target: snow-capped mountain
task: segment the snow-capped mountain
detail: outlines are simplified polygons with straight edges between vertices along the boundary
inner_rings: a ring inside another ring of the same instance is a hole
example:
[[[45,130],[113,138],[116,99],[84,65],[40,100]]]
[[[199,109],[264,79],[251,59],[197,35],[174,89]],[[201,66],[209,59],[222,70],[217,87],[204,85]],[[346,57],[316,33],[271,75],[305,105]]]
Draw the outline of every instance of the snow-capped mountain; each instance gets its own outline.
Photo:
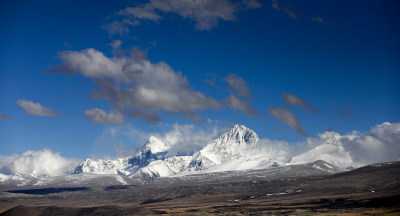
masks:
[[[313,162],[318,160],[322,160],[332,164],[339,167],[346,169],[353,169],[361,165],[356,164],[350,154],[345,149],[343,145],[340,140],[341,140],[341,136],[334,132],[324,133],[324,137],[320,137],[324,140],[323,144],[319,145],[304,153],[296,156],[292,158],[289,162],[291,164],[303,164]]]
[[[171,147],[153,135],[133,156],[109,160],[101,159],[97,160],[87,159],[81,162],[70,175],[41,178],[22,174],[6,175],[0,174],[0,181],[3,185],[7,184],[22,185],[32,185],[36,186],[54,184],[69,185],[68,180],[77,185],[82,184],[104,185],[108,184],[122,184],[129,183],[128,179],[153,179],[159,177],[179,177],[191,175],[217,173],[222,172],[258,170],[264,170],[276,167],[287,167],[305,164],[313,164],[311,168],[321,170],[315,173],[332,173],[356,166],[351,157],[340,142],[340,136],[334,133],[325,137],[322,144],[306,152],[290,159],[290,154],[282,150],[277,151],[273,145],[266,145],[262,142],[254,131],[242,125],[235,125],[216,139],[207,144],[200,150],[185,156],[169,155],[168,151]]]
[[[157,138],[151,135],[148,141],[135,156],[130,158],[129,160],[129,164],[133,164],[131,165],[136,166],[142,167],[147,165],[151,162],[155,160],[163,160],[169,148],[169,147],[162,142],[162,141]]]
[[[148,141],[134,156],[116,159],[114,160],[103,160],[101,159],[97,160],[87,159],[78,165],[74,172],[76,174],[82,173],[105,174],[119,174],[127,176],[132,174],[136,172],[141,168],[146,166],[153,161],[159,160],[163,160],[167,152],[168,147],[160,140],[152,135]]]
[[[207,145],[201,150],[194,154],[189,167],[189,171],[217,172],[233,170],[240,170],[261,169],[268,168],[284,164],[286,161],[279,161],[276,156],[268,149],[258,145],[259,138],[255,132],[244,126],[235,125],[235,126],[221,136],[213,142]]]
[[[248,128],[242,125],[236,125],[227,132],[223,134],[213,142],[207,145],[201,150],[193,155],[189,168],[192,170],[202,170],[207,169],[213,166],[223,164],[231,159],[236,158],[243,156],[243,153],[249,149],[249,146],[255,144],[259,139],[256,133]]]
[[[216,172],[232,170],[238,170],[259,169],[273,167],[279,165],[283,165],[286,161],[278,161],[271,152],[264,149],[260,149],[257,143],[260,139],[255,132],[248,128],[242,125],[236,125],[216,139],[208,144],[202,149],[190,155],[184,156],[174,156],[166,157],[169,147],[159,139],[153,136],[150,137],[148,142],[133,156],[114,160],[96,160],[86,159],[76,168],[74,173],[116,174],[119,174],[131,177],[149,178],[170,176],[178,174],[190,174],[194,172]]]
[[[225,171],[240,170],[262,169],[274,167],[285,164],[285,161],[279,161],[273,152],[265,148],[261,148],[258,144],[259,139],[256,133],[250,129],[242,125],[236,125],[230,129],[219,137],[205,146],[205,147],[189,156],[175,156],[152,161],[148,165],[141,168],[136,172],[130,175],[132,177],[138,177],[146,179],[157,177],[164,177],[176,175],[188,175],[196,173],[219,172]]]
[[[129,157],[112,160],[96,160],[86,159],[76,168],[74,173],[115,174],[119,174],[133,178],[150,179],[157,177],[180,176],[201,173],[246,170],[265,169],[280,166],[311,163],[315,161],[322,160],[341,168],[350,168],[355,166],[350,154],[346,152],[340,142],[340,137],[332,133],[332,136],[327,136],[324,143],[302,154],[289,159],[281,159],[282,152],[279,153],[272,149],[259,145],[259,138],[255,132],[248,128],[242,125],[235,125],[216,139],[204,146],[201,150],[197,151],[190,155],[182,156],[167,156],[168,150],[171,148],[158,138],[151,136],[146,144],[134,155]]]

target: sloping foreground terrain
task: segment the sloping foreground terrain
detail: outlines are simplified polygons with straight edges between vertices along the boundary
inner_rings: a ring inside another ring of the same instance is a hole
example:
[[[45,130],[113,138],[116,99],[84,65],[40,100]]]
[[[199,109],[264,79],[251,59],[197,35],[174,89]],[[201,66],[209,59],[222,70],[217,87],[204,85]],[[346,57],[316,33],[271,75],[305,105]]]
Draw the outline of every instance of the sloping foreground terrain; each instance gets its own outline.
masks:
[[[210,214],[291,215],[333,215],[342,214],[361,215],[400,215],[400,162],[393,162],[370,165],[352,171],[329,175],[302,177],[291,177],[287,175],[269,175],[263,170],[257,171],[234,173],[225,173],[193,177],[161,178],[155,181],[137,185],[130,185],[88,188],[90,187],[72,188],[46,188],[29,190],[5,191],[0,193],[0,209],[1,215],[128,215],[173,214],[199,215]]]

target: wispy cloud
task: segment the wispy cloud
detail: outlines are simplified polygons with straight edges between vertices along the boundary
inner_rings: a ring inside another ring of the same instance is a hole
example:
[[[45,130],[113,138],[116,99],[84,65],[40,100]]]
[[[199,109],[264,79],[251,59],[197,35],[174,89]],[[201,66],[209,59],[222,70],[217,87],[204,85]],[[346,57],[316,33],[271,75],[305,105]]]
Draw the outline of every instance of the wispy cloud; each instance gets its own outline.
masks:
[[[316,22],[322,25],[326,25],[326,22],[325,21],[322,17],[318,16],[314,16],[316,17],[312,17],[311,20]]]
[[[183,1],[177,0],[151,0],[147,3],[127,7],[117,13],[117,17],[122,17],[121,21],[115,20],[108,25],[106,25],[106,28],[111,35],[116,34],[122,34],[128,31],[129,26],[139,25],[141,20],[147,20],[157,22],[165,17],[161,16],[165,13],[174,13],[184,18],[193,20],[196,24],[195,27],[199,30],[209,30],[218,25],[220,20],[233,21],[236,19],[235,14],[239,11],[262,7],[261,3],[256,0],[245,0],[241,2],[233,2],[226,0],[212,1],[214,0],[204,0],[200,1],[194,0]]]
[[[271,2],[272,8],[279,12],[280,10],[281,12],[281,10],[277,1],[278,0],[271,0]]]
[[[289,110],[285,109],[287,108],[279,107],[269,108],[268,113],[270,114],[276,118],[283,123],[286,124],[292,128],[298,133],[301,135],[306,136],[309,134],[303,130],[301,126],[300,122],[295,114]]]
[[[233,74],[229,74],[231,75],[226,76],[224,80],[224,82],[225,80],[234,91],[235,89],[235,93],[239,96],[243,97],[244,98],[249,98],[251,95],[251,93],[247,85],[248,85],[246,81],[241,77],[237,75]]]
[[[49,109],[43,106],[38,102],[36,102],[36,103],[30,100],[17,100],[17,102],[16,103],[24,109],[26,113],[33,115],[40,116],[55,116],[62,115],[60,112],[56,112]]]
[[[288,15],[289,15],[290,18],[294,20],[298,19],[297,18],[297,14],[296,16],[295,11],[290,11],[286,8],[284,8],[284,12]]]
[[[285,13],[292,19],[295,20],[297,19],[297,15],[296,15],[295,11],[291,10],[290,11],[287,7],[283,6],[283,11]],[[282,11],[281,9],[282,5],[280,6],[277,0],[271,0],[271,4],[272,8],[278,12],[281,12]]]
[[[260,116],[259,112],[250,107],[247,102],[242,100],[235,96],[236,95],[231,94],[225,99],[223,101],[227,106],[234,110],[239,110],[243,112],[244,114],[254,116]]]
[[[298,13],[293,9],[291,4],[284,3],[284,1],[279,1],[279,3],[278,4],[278,0],[271,0],[271,6],[275,11],[284,13],[289,16],[292,20],[295,20],[299,18],[298,15]],[[324,25],[322,26],[327,26],[325,19],[324,19],[320,16],[314,16],[312,17],[306,17],[306,19],[308,19],[319,24]],[[283,7],[283,11],[282,9]]]
[[[107,31],[110,36],[114,35],[118,35],[122,36],[130,32],[129,28],[133,26],[137,26],[141,24],[140,23],[138,20],[133,20],[133,21],[127,18],[124,19],[120,21],[116,20],[115,20],[103,26],[103,28]]]
[[[12,119],[12,117],[7,115],[1,115],[0,113],[0,119]]]
[[[120,40],[114,40],[114,41],[108,44],[109,45],[111,46],[113,50],[119,49],[121,46],[123,42]]]
[[[165,134],[155,135],[158,137],[169,147],[168,154],[170,155],[174,155],[178,154],[189,155],[195,151],[199,150],[209,143],[219,135],[220,135],[221,130],[215,127],[210,129],[206,130],[200,128],[196,128],[194,125],[188,124],[182,125],[174,124],[171,129],[164,133]]]
[[[209,143],[219,135],[221,134],[222,129],[217,127],[207,128],[201,128],[196,126],[196,124],[163,124],[162,129],[156,133],[148,131],[144,131],[139,128],[135,128],[133,125],[127,124],[125,125],[113,126],[105,128],[102,134],[97,139],[94,150],[95,150],[95,154],[102,157],[111,156],[109,151],[113,151],[112,146],[118,155],[118,156],[123,157],[131,156],[137,152],[145,143],[147,143],[150,136],[155,136],[163,142],[168,150],[168,155],[189,155],[198,150],[199,150]],[[108,152],[103,150],[108,148]]]
[[[315,109],[312,107],[305,101],[299,97],[297,95],[288,93],[284,91],[283,92],[284,96],[284,100],[285,104],[294,106],[298,106],[304,109],[306,109],[310,111],[315,114],[319,114],[318,115],[321,113],[320,111]]]
[[[343,118],[347,118],[353,116],[354,110],[350,107],[341,107],[339,110],[340,117]]]
[[[117,110],[130,116],[144,119],[149,122],[156,122],[161,120],[158,114],[161,111],[175,113],[182,113],[186,116],[192,118],[197,119],[201,118],[197,111],[207,109],[218,109],[224,106],[213,98],[205,96],[204,94],[191,88],[187,79],[181,72],[174,71],[166,62],[152,63],[148,60],[146,53],[138,49],[134,49],[129,55],[118,55],[111,58],[107,57],[100,51],[91,48],[81,51],[64,51],[59,54],[59,58],[63,61],[63,65],[54,68],[53,73],[64,71],[68,73],[76,73],[92,79],[97,83],[98,88],[92,93],[92,97],[96,99],[105,99],[111,102]]]
[[[208,72],[207,74],[206,72],[207,79],[204,80],[204,82],[205,82],[211,86],[214,87],[218,86],[217,85],[217,75],[214,73],[212,73]]]
[[[260,116],[259,112],[252,108],[249,104],[249,103],[253,98],[253,96],[248,87],[248,83],[241,77],[235,74],[230,74],[224,78],[224,81],[227,82],[229,86],[228,91],[232,92],[235,94],[231,94],[225,99],[223,101],[230,109],[235,110],[239,110],[243,112],[244,114],[254,116]]]
[[[98,108],[94,108],[94,109],[85,110],[84,114],[91,122],[99,124],[108,125],[119,124],[123,124],[125,123],[123,115],[118,111],[117,110],[113,110],[108,113],[104,110]]]

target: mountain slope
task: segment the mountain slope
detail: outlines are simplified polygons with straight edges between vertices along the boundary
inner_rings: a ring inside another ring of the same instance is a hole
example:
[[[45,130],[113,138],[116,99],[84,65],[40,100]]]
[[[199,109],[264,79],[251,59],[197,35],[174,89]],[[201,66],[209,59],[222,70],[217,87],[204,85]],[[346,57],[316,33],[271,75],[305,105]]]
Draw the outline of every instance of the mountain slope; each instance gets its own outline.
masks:
[[[279,166],[302,164],[311,163],[315,161],[322,160],[341,168],[350,168],[358,166],[353,161],[350,155],[343,147],[340,141],[340,137],[333,133],[326,137],[324,143],[304,153],[290,159],[289,162],[281,158],[282,153],[267,147],[260,144],[260,140],[256,133],[250,129],[242,125],[234,125],[234,126],[198,151],[186,156],[166,156],[170,147],[154,136],[150,137],[148,142],[133,156],[114,160],[95,160],[87,159],[83,162],[75,169],[75,173],[114,174],[119,174],[133,178],[150,179],[158,177],[164,177],[176,175],[187,175],[198,173],[218,172],[261,169],[266,169]]]
[[[110,160],[98,159],[100,160],[87,159],[79,164],[75,169],[73,174],[98,174],[104,177],[117,179],[116,175],[133,178],[144,179],[153,179],[159,177],[180,176],[196,174],[213,173],[231,171],[239,171],[267,169],[282,166],[305,164],[309,164],[321,160],[328,165],[316,165],[315,169],[329,170],[330,163],[334,167],[345,168],[349,168],[357,166],[353,161],[350,155],[343,147],[338,136],[333,133],[325,139],[324,143],[304,153],[294,157],[287,161],[288,153],[280,150],[279,153],[273,146],[269,146],[262,143],[256,133],[250,129],[242,125],[234,125],[234,126],[206,145],[200,150],[190,155],[182,156],[167,156],[170,146],[159,139],[153,136],[132,156]],[[0,181],[5,182],[12,180],[11,182],[19,181],[19,184],[25,184],[25,179],[30,179],[28,182],[32,181],[31,177],[23,177],[15,175],[14,177],[4,176],[0,175]],[[95,178],[89,175],[80,175],[91,179]],[[56,177],[52,177],[50,182],[58,181]]]
[[[105,174],[119,174],[127,176],[137,171],[141,168],[148,165],[153,161],[159,160],[163,160],[167,152],[168,148],[162,141],[155,137],[151,136],[146,144],[144,144],[140,150],[133,156],[111,160],[103,160],[101,159],[97,160],[87,159],[80,164],[76,167],[74,173],[77,174],[82,173]]]
[[[321,160],[328,162],[342,168],[347,169],[354,169],[355,167],[359,167],[359,165],[355,163],[349,152],[346,151],[342,144],[340,140],[340,136],[334,132],[331,132],[325,139],[324,143],[302,154],[298,155],[294,157],[290,160],[290,164],[302,164],[309,163],[314,161]]]
[[[273,152],[268,151],[268,149],[262,148],[258,145],[259,138],[255,132],[248,128],[242,125],[236,125],[216,139],[208,144],[202,149],[189,156],[176,156],[155,161],[140,169],[138,173],[132,175],[130,176],[145,178],[164,177],[178,174],[181,175],[186,175],[195,173],[218,172],[233,170],[240,170],[263,169],[282,165],[286,162],[277,160]]]
[[[207,145],[201,150],[193,155],[193,158],[190,164],[189,169],[193,171],[199,170],[203,170],[209,168],[213,166],[222,164],[234,158],[237,158],[245,154],[245,151],[249,150],[249,145],[255,144],[259,139],[256,133],[248,128],[242,125],[236,125],[213,142]]]

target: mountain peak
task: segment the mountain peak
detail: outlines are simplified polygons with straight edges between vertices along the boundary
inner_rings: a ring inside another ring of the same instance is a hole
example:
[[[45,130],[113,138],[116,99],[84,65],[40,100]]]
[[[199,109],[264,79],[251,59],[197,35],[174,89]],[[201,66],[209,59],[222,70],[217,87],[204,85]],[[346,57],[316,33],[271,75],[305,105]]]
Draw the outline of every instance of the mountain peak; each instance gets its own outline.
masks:
[[[142,147],[141,152],[143,153],[147,152],[151,152],[152,154],[157,153],[164,152],[168,150],[169,149],[161,140],[154,136],[150,136],[148,142]]]
[[[221,141],[227,142],[232,141],[236,142],[240,144],[245,143],[254,143],[258,141],[259,139],[258,135],[252,130],[243,125],[241,125],[235,124],[234,126],[225,133],[220,136]]]
[[[256,133],[243,125],[238,125],[236,124],[226,132],[221,135],[218,139],[216,139],[214,143],[205,148],[209,149],[213,149],[214,152],[221,155],[233,155],[240,154],[241,149],[246,148],[249,144],[256,143],[259,139]]]

